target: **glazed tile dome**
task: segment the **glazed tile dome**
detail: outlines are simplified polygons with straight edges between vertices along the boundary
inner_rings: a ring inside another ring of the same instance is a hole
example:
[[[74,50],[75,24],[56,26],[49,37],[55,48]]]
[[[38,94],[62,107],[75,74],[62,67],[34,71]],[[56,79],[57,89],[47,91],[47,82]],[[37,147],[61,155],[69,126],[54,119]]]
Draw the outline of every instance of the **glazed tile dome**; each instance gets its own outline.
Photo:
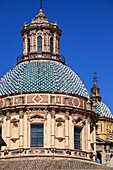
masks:
[[[68,67],[59,62],[43,60],[39,60],[35,62],[25,62],[18,65],[7,73],[6,74],[1,80],[0,85],[0,95],[7,95],[15,93],[28,92],[54,92],[62,92],[80,95],[88,98],[89,96],[88,92],[79,77]]]
[[[113,118],[113,116],[111,112],[107,106],[102,102],[96,102],[96,111],[100,116],[101,117]]]

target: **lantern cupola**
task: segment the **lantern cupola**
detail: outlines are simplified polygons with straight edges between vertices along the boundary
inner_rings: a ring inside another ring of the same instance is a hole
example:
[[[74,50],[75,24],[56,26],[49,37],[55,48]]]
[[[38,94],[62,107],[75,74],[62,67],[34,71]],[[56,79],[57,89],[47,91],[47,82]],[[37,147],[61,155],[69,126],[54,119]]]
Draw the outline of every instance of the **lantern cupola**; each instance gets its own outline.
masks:
[[[60,56],[59,51],[59,46],[60,36],[62,35],[62,31],[59,28],[57,24],[57,22],[53,23],[48,22],[47,18],[44,14],[42,9],[41,8],[38,15],[36,15],[35,19],[32,19],[32,22],[29,24],[24,23],[24,26],[20,32],[23,39],[23,55],[21,56],[22,60],[20,61],[23,61],[33,59],[43,59],[56,60],[60,61],[65,62],[65,60],[63,56]],[[17,62],[17,63],[19,62],[19,58]]]

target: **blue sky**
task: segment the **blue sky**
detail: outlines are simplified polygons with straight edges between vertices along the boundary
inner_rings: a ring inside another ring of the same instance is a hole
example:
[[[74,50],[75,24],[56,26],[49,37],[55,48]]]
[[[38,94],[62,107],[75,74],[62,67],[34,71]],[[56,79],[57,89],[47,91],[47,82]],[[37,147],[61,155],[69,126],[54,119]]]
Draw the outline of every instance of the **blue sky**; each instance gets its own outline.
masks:
[[[98,85],[101,90],[102,101],[108,106],[113,114],[113,98],[112,100],[113,92],[113,0],[50,0],[43,0],[43,12],[47,17],[49,21],[53,23],[57,21],[59,26],[63,33],[60,42],[60,53],[65,56],[67,65],[79,76],[85,85],[89,93],[91,88],[93,84],[93,73],[97,71],[98,81]],[[24,22],[30,23],[32,19],[38,14],[40,6],[40,0],[15,0],[0,0],[0,49],[1,53],[0,72],[0,79],[8,71],[15,66],[16,62],[16,57],[22,53],[22,39],[20,34],[20,30],[22,29]]]

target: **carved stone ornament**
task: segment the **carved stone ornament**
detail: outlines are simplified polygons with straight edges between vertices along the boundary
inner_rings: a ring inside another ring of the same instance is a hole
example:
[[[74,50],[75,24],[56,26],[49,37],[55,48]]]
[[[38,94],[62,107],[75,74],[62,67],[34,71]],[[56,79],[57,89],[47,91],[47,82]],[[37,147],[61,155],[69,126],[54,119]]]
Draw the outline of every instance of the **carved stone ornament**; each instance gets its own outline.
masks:
[[[57,138],[59,142],[61,142],[65,139],[62,137],[57,137],[56,140]]]
[[[56,122],[64,122],[66,121],[62,118],[60,117],[56,119]]]
[[[4,123],[3,118],[4,120],[4,116],[3,115],[0,121],[0,123],[4,124],[2,123]]]
[[[51,118],[55,119],[56,115],[55,117],[55,111],[53,109],[51,113]]]
[[[82,122],[83,126],[86,124],[86,120],[85,120]]]
[[[11,139],[14,143],[20,138],[11,138]]]
[[[19,115],[20,113],[19,118],[22,119],[23,119],[24,113],[23,115],[23,110],[20,110]]]
[[[36,118],[40,119],[44,119],[44,118],[42,115],[38,114],[33,114],[35,115],[32,115],[31,114],[30,119],[36,119]]]
[[[18,122],[20,121],[16,118],[14,118],[9,122],[14,123]]]
[[[69,111],[66,111],[65,118],[66,119],[68,120],[69,118]]]
[[[10,120],[10,113],[8,111],[6,115],[6,120]]]
[[[77,123],[81,121],[83,120],[81,119],[83,118],[79,117],[74,121]]]
[[[46,113],[44,117],[44,120],[47,120],[47,117],[48,113]]]

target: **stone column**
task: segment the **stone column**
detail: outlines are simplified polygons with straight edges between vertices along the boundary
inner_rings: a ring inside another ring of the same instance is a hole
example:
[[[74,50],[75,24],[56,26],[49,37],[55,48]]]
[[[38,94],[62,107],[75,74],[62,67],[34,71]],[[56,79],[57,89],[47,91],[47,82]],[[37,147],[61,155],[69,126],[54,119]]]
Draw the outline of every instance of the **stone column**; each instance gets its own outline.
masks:
[[[20,110],[19,115],[20,113],[19,119],[20,117],[20,121],[19,132],[19,147],[22,148],[23,146],[23,133],[24,135],[23,126],[23,110]]]
[[[51,146],[54,147],[55,145],[55,113],[54,109],[51,113]]]
[[[30,52],[33,52],[33,34],[31,34],[30,45]]]
[[[42,33],[42,51],[44,51],[44,33]]]
[[[6,117],[6,122],[7,120],[6,125],[6,141],[7,147],[9,150],[10,146],[10,114],[11,113],[7,112]]]
[[[48,128],[47,130],[47,114],[48,114],[47,110],[45,110],[44,123],[44,135],[45,133],[44,138],[44,147],[47,147],[47,138],[48,140],[47,132]]]
[[[36,48],[36,40],[37,42],[36,38],[36,34],[34,34],[34,51],[36,52],[37,51]]]
[[[59,54],[59,37],[58,35],[57,42],[57,54]]]
[[[56,45],[57,41],[56,36],[56,32],[54,33],[53,42],[54,42],[53,47],[54,51],[52,52],[56,54],[57,52],[57,43]]]
[[[69,111],[67,111],[65,117],[65,147],[69,147]]]
[[[46,35],[44,33],[44,51],[46,51]]]
[[[25,34],[23,38],[23,55],[27,55],[27,35]]]
[[[87,129],[88,134],[87,132],[88,138],[88,149],[87,147],[88,151],[91,151],[91,141],[90,128],[90,120],[86,120],[89,122],[87,122],[88,130]]]
[[[49,35],[47,33],[47,51],[50,52],[50,44]]]
[[[95,131],[96,127],[95,126],[96,126],[95,124],[94,128],[94,133],[93,131],[94,135],[93,134],[94,138],[94,151],[96,154],[96,129]]]
[[[85,141],[86,145],[85,150],[88,151],[88,120],[86,118],[86,122],[85,133]]]
[[[85,129],[84,131],[85,126],[83,126],[82,131],[82,149],[84,152],[85,148],[84,142],[85,138]]]

